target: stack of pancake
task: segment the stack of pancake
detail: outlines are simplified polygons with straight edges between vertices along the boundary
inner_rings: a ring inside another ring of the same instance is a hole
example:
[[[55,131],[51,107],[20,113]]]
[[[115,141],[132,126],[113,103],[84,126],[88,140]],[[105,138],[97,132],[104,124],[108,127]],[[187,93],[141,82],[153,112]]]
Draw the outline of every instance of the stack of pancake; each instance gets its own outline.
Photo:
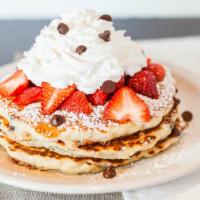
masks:
[[[40,103],[34,103],[22,108],[17,107],[10,98],[0,97],[0,130],[0,145],[3,146],[11,158],[19,164],[31,166],[43,170],[59,170],[65,173],[71,174],[94,173],[102,171],[106,168],[111,166],[116,167],[127,165],[141,159],[154,156],[176,143],[179,139],[180,135],[176,128],[178,104],[175,98],[175,83],[168,69],[164,80],[158,84],[159,95],[159,99],[153,99],[140,95],[141,98],[146,102],[150,109],[151,113],[151,120],[147,122],[136,123],[130,122],[119,123],[103,119],[102,114],[105,106],[100,106],[94,107],[94,111],[91,115],[77,114],[59,110],[51,115],[42,115],[40,112]],[[58,126],[52,124],[52,118],[57,119]]]

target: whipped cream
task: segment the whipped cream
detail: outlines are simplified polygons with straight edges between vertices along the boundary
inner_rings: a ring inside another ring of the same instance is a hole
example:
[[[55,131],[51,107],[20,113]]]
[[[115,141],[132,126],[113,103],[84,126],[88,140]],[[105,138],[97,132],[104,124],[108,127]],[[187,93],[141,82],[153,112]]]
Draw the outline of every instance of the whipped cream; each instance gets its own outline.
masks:
[[[18,68],[23,70],[24,72],[31,81],[37,85],[41,85],[42,82],[48,82],[53,86],[57,88],[63,88],[73,83],[76,84],[77,88],[87,94],[94,93],[98,87],[99,89],[105,80],[119,81],[121,77],[124,73],[132,75],[141,69],[146,63],[146,59],[142,53],[142,51],[134,41],[129,37],[124,36],[125,31],[116,31],[112,22],[99,19],[100,16],[94,10],[84,10],[61,15],[61,18],[53,20],[48,27],[44,27],[41,31],[40,35],[36,38],[36,42],[29,51],[24,53],[24,58],[18,62]],[[57,27],[60,23],[64,23],[69,27],[69,31],[64,35],[60,34],[57,29]],[[106,42],[97,36],[106,30],[110,30],[110,41]],[[80,45],[86,46],[87,50],[80,55],[76,52],[76,48]]]

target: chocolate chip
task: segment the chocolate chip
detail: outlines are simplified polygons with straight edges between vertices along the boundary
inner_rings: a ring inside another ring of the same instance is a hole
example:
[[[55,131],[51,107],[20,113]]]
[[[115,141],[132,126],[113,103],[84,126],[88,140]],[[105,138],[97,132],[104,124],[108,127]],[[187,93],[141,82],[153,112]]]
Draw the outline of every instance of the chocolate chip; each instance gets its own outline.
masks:
[[[87,49],[87,47],[83,45],[81,45],[76,48],[76,53],[78,53],[80,55],[86,51]]]
[[[101,18],[98,18],[106,21],[112,21],[112,17],[109,15],[105,14],[99,17]]]
[[[185,122],[188,122],[192,121],[193,117],[193,115],[190,111],[186,111],[182,113],[182,117]]]
[[[174,102],[174,107],[177,107],[180,103],[181,102],[180,99],[179,99],[175,97],[173,98]]]
[[[69,31],[69,27],[65,24],[64,23],[60,23],[59,25],[58,23],[57,29],[60,34],[64,35]]]
[[[155,152],[156,151],[152,150],[148,153],[151,155],[155,153]]]
[[[171,137],[177,137],[181,135],[181,134],[180,130],[176,127],[175,127],[172,132],[171,135]]]
[[[178,93],[178,88],[176,88],[176,93]]]
[[[10,131],[14,131],[15,129],[15,127],[14,126],[10,126],[9,129]]]
[[[61,125],[62,124],[66,122],[64,121],[66,121],[64,117],[60,115],[52,115],[54,116],[50,119],[50,123],[54,126],[56,127]]]
[[[62,140],[58,140],[57,143],[60,145],[64,146],[65,144]]]
[[[111,81],[112,80],[108,80],[103,83],[101,88],[103,92],[107,93],[108,94],[112,93],[113,92],[114,92],[116,87],[115,86],[115,82]]]
[[[102,33],[101,33],[98,35],[100,39],[104,40],[106,42],[110,41],[110,31],[108,30],[106,30]]]
[[[114,178],[116,176],[116,172],[114,167],[111,166],[107,168],[103,171],[103,177],[106,178]]]

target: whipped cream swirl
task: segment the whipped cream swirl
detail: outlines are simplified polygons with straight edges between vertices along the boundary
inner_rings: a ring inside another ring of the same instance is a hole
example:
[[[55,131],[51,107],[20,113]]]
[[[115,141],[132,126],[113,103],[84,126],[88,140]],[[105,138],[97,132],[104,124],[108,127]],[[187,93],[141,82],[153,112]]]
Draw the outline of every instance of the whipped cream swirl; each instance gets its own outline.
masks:
[[[112,22],[100,19],[98,14],[94,11],[90,10],[82,10],[84,11],[74,12],[62,15],[60,19],[53,20],[48,27],[44,27],[41,31],[40,35],[36,38],[36,42],[29,51],[24,53],[24,58],[18,62],[18,68],[23,70],[24,72],[31,81],[37,85],[41,85],[42,82],[48,82],[53,86],[57,88],[63,88],[73,83],[76,84],[77,88],[87,94],[95,92],[97,88],[100,88],[104,81],[108,80],[119,81],[121,77],[124,73],[131,75],[140,70],[146,63],[146,59],[139,48],[136,43],[132,41],[130,37],[124,37],[125,31],[116,31]],[[60,23],[64,23],[69,27],[69,31],[63,35],[58,32],[57,28]],[[110,30],[110,41],[106,42],[97,36],[106,30]],[[80,55],[76,52],[76,48],[81,45],[83,45],[88,49]]]

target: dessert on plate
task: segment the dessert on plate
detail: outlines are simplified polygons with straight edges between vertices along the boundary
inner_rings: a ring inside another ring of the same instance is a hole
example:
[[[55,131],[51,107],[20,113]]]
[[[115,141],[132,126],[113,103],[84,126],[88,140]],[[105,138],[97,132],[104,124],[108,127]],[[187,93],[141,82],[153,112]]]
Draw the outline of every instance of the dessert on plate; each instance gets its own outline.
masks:
[[[53,20],[49,26],[43,28],[32,47],[17,64],[17,70],[12,74],[2,80],[0,84],[0,145],[4,147],[10,157],[17,163],[21,165],[26,165],[43,170],[58,170],[62,172],[71,174],[94,173],[106,170],[109,175],[109,169],[130,164],[142,158],[154,156],[176,143],[179,139],[180,133],[177,127],[178,111],[178,102],[175,97],[176,91],[175,82],[168,68],[145,57],[143,51],[131,38],[124,35],[125,31],[115,30],[111,15],[100,15],[91,9],[62,15],[61,18]]]

